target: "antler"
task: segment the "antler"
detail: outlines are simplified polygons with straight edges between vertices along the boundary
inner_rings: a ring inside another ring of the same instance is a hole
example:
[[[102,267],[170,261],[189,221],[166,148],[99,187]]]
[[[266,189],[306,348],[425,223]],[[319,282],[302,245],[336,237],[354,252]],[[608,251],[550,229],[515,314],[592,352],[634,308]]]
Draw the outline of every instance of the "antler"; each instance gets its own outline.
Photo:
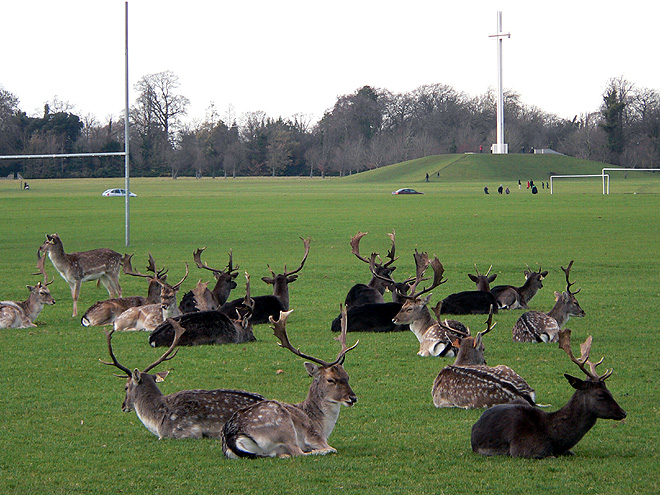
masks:
[[[175,335],[173,341],[171,345],[168,349],[160,358],[146,368],[142,371],[146,373],[158,365],[165,361],[171,360],[177,355],[178,349],[175,350],[179,342],[181,337],[186,330],[186,329],[179,324],[179,322],[171,318],[167,318],[166,321],[170,323],[175,331]],[[174,354],[171,353],[174,351]]]
[[[385,267],[389,267],[392,263],[398,259],[398,258],[395,257],[395,231],[393,230],[391,234],[387,234],[390,238],[392,242],[392,245],[386,256],[391,260],[383,265]]]
[[[487,277],[489,274],[493,266],[492,264],[491,264],[486,274],[482,275],[485,277]],[[481,275],[477,267],[476,262],[474,265],[476,273],[477,276]]]
[[[310,238],[304,239],[300,237],[304,244],[304,249],[305,249],[303,257],[299,267],[296,270],[289,272],[286,269],[286,265],[284,268],[284,275],[287,276],[297,273],[302,269],[307,258],[309,252],[311,239]]]
[[[592,343],[592,336],[588,336],[584,343],[580,345],[581,358],[575,358],[572,351],[570,337],[571,333],[571,329],[561,329],[559,335],[559,347],[566,352],[571,360],[590,378],[595,381],[603,381],[611,375],[613,370],[608,370],[602,375],[598,375],[595,368],[605,360],[602,358],[596,363],[589,362],[589,356]],[[585,364],[589,365],[589,370],[586,369]]]
[[[37,269],[40,270],[36,273],[31,274],[34,275],[43,275],[44,279],[44,285],[46,286],[52,284],[54,280],[54,275],[51,281],[52,282],[48,282],[48,277],[45,270],[45,262],[46,254],[42,255],[44,256],[38,256]]]
[[[399,293],[401,296],[410,299],[415,299],[447,281],[446,279],[443,279],[444,268],[440,261],[434,255],[434,259],[429,262],[428,254],[425,252],[420,253],[415,249],[414,257],[416,266],[416,272],[415,281],[410,288],[410,295],[407,295]],[[423,276],[430,263],[434,273],[432,285],[418,292],[416,290],[418,284],[424,280]]]
[[[99,359],[100,362],[107,365],[115,366],[126,374],[126,377],[131,377],[132,373],[130,369],[123,365],[119,363],[115,356],[113,352],[111,341],[112,336],[114,332],[114,329],[108,331],[108,329],[104,330],[106,337],[108,348],[109,354],[113,362],[107,362]]]
[[[350,244],[352,248],[352,253],[359,259],[364,262],[369,263],[369,260],[359,254],[359,245],[361,238],[368,234],[359,231],[356,235],[351,238]]]
[[[579,289],[575,292],[571,292],[570,289],[571,286],[574,285],[574,281],[572,284],[569,280],[569,274],[574,261],[575,260],[571,260],[567,268],[564,268],[562,265],[561,268],[564,271],[567,285],[566,290],[568,294],[574,295],[578,293],[582,289]]]
[[[343,364],[345,358],[345,354],[349,351],[353,349],[359,344],[359,339],[352,347],[348,347],[346,343],[347,329],[347,311],[345,306],[340,305],[341,319],[341,330],[340,335],[334,338],[341,344],[341,350],[338,356],[334,362],[329,365],[330,366],[337,364]]]
[[[196,264],[198,268],[208,270],[214,273],[220,273],[225,272],[229,274],[237,270],[238,270],[239,266],[233,267],[233,253],[231,249],[229,252],[229,261],[226,270],[209,267],[206,262],[202,262],[201,257],[202,252],[207,248],[203,247],[193,252],[193,257]]]
[[[177,284],[172,286],[172,288],[176,291],[178,291],[181,285],[186,279],[189,274],[189,267],[187,262],[184,262],[186,268],[186,272],[184,276]]]
[[[153,271],[155,275],[145,274],[138,272],[133,269],[131,261],[133,254],[130,255],[126,254],[124,255],[123,264],[123,272],[128,275],[140,277],[153,279],[156,274],[155,263],[151,254],[149,252],[149,263],[147,267],[147,271]]]
[[[475,339],[474,346],[477,347],[478,343],[483,337],[483,336],[489,332],[495,327],[497,323],[492,322],[493,317],[494,309],[493,305],[490,306],[489,314],[488,318],[485,323],[486,325],[486,329],[482,331],[477,333],[477,335]]]

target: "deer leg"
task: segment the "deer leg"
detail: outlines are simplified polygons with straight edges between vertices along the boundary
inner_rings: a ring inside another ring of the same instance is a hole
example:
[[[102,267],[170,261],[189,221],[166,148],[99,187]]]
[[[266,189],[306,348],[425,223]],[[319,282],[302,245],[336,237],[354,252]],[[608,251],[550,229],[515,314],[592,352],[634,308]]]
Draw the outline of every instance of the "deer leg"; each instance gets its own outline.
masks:
[[[81,281],[77,281],[70,285],[73,303],[73,312],[72,316],[74,317],[77,316],[77,304],[79,296],[81,285]]]

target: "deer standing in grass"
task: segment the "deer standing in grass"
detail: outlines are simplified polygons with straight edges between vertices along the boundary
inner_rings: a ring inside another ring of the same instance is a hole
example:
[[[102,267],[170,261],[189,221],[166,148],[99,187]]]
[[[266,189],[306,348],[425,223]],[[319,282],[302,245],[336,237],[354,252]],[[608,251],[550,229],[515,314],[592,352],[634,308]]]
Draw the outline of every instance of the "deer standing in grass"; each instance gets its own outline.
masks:
[[[588,361],[593,337],[588,337],[580,347],[581,353],[580,358],[575,358],[571,350],[570,329],[560,331],[559,346],[587,377],[585,381],[567,374],[564,375],[575,391],[569,402],[557,411],[548,413],[530,405],[520,403],[499,405],[485,411],[472,428],[471,443],[474,452],[484,455],[508,455],[514,457],[541,458],[563,455],[572,455],[571,450],[595,424],[598,418],[604,419],[623,420],[627,413],[619,406],[606,386],[604,381],[611,375],[612,369],[600,376],[595,369],[604,360],[594,363]]]
[[[585,313],[579,304],[575,296],[580,290],[571,293],[570,287],[575,284],[569,281],[569,274],[573,263],[573,259],[569,264],[567,268],[561,267],[562,271],[564,271],[567,285],[565,292],[555,292],[555,296],[556,302],[554,306],[547,314],[539,311],[529,311],[521,315],[515,324],[512,330],[512,340],[518,342],[556,342],[558,338],[559,330],[564,326],[571,316],[576,317],[584,317]]]
[[[44,276],[44,283],[38,282],[35,286],[27,285],[29,296],[25,301],[0,301],[0,329],[7,328],[24,328],[37,326],[34,322],[41,312],[45,305],[54,305],[55,301],[50,293],[48,286],[54,281],[48,282],[44,267],[45,256],[40,258],[38,265],[40,271]]]
[[[165,268],[157,271],[153,257],[149,253],[149,263],[146,269],[154,274],[149,280],[147,295],[146,297],[140,296],[113,298],[102,301],[96,303],[86,310],[81,319],[81,326],[101,326],[113,324],[116,319],[126,310],[133,307],[142,306],[153,304],[159,304],[161,300],[162,283],[165,283],[167,276]],[[130,267],[130,260],[132,256],[125,255],[123,264]]]
[[[519,287],[508,285],[501,285],[490,288],[490,291],[495,297],[501,309],[529,309],[528,305],[530,301],[534,296],[543,286],[542,280],[548,275],[548,271],[541,271],[540,266],[537,272],[528,269],[524,271],[525,279],[525,283]]]
[[[469,336],[462,338],[455,345],[460,349],[453,365],[447,366],[440,371],[433,384],[432,393],[433,402],[436,407],[480,408],[522,400],[534,406],[535,392],[520,375],[506,365],[500,365],[493,367],[487,366],[484,354],[483,336],[494,328],[491,312],[487,321],[485,330],[477,333],[476,337]]]
[[[451,345],[457,337],[467,336],[460,327],[456,328],[447,324],[436,321],[431,314],[428,305],[432,293],[425,297],[421,297],[434,288],[446,282],[443,278],[444,268],[436,257],[429,262],[428,253],[419,253],[415,250],[414,256],[416,267],[416,274],[415,281],[410,288],[410,294],[398,294],[405,299],[400,310],[392,320],[397,325],[407,324],[420,343],[418,355],[423,356],[454,357],[458,351]],[[422,280],[425,272],[430,264],[434,273],[432,285],[417,292],[417,287]]]
[[[183,313],[187,313],[196,311],[215,310],[221,307],[228,299],[231,291],[237,287],[235,280],[238,275],[238,266],[233,267],[233,255],[231,249],[229,253],[229,260],[226,269],[221,269],[209,267],[206,262],[201,261],[201,255],[206,248],[204,247],[193,252],[193,258],[198,268],[211,271],[216,281],[214,288],[210,290],[205,286],[198,288],[197,292],[193,291],[186,293],[182,298],[178,309]]]
[[[59,235],[55,234],[46,234],[46,241],[38,248],[38,258],[41,258],[42,253],[46,253],[57,270],[70,286],[73,303],[73,316],[77,316],[77,305],[82,282],[97,280],[104,285],[111,297],[121,297],[121,288],[119,284],[119,274],[122,264],[122,255],[112,250],[105,248],[96,249],[82,252],[66,253]]]
[[[176,331],[172,344],[162,356],[142,371],[137,369],[131,370],[118,362],[114,354],[111,341],[114,330],[105,331],[109,354],[112,362],[102,362],[117,368],[125,374],[116,376],[126,377],[126,393],[122,408],[124,412],[135,411],[139,419],[148,430],[159,438],[199,438],[206,437],[219,438],[226,420],[236,411],[265,399],[261,395],[239,390],[218,389],[214,390],[184,390],[165,396],[159,389],[157,383],[163,381],[169,372],[148,373],[154,368],[165,361],[172,359],[176,354],[175,350],[186,329],[174,321],[170,320]]]
[[[358,400],[349,384],[349,377],[343,366],[345,354],[356,346],[346,347],[346,316],[344,311],[344,323],[342,331],[336,339],[341,343],[341,350],[336,360],[330,363],[302,353],[290,344],[285,327],[287,319],[291,311],[281,312],[278,322],[271,317],[275,336],[280,340],[280,346],[311,362],[305,362],[305,366],[309,374],[313,379],[306,399],[297,405],[271,400],[264,401],[237,412],[226,423],[223,432],[223,450],[229,458],[250,457],[284,457],[304,455],[322,455],[337,452],[326,442],[334,428],[342,405],[350,407]]]

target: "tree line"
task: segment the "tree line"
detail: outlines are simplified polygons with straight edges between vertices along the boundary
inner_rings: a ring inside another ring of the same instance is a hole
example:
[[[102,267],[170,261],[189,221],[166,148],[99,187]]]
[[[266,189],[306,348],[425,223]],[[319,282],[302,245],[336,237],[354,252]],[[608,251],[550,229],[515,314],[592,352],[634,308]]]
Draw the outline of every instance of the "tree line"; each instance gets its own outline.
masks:
[[[178,92],[179,77],[170,70],[142,77],[136,85],[137,96],[130,110],[130,160],[132,176],[208,176],[212,177],[261,176],[306,176],[344,175],[430,155],[476,151],[481,147],[487,150],[496,139],[496,97],[492,90],[477,96],[470,96],[444,84],[423,85],[410,92],[401,93],[365,86],[339,98],[317,123],[303,113],[287,118],[273,118],[259,111],[222,119],[212,106],[203,121],[191,123],[185,120],[189,99]],[[660,164],[660,91],[640,88],[619,76],[608,81],[600,108],[567,120],[522,103],[519,93],[508,91],[504,94],[505,134],[510,152],[529,152],[536,148],[549,148],[573,157],[638,168],[658,168]],[[93,115],[81,116],[76,114],[71,104],[56,100],[44,106],[43,116],[29,116],[19,108],[19,98],[0,86],[0,155],[77,153],[122,151],[124,147],[124,118],[99,123]],[[124,174],[124,157],[86,157],[49,159],[0,160],[0,177],[19,172],[24,178],[117,177]]]

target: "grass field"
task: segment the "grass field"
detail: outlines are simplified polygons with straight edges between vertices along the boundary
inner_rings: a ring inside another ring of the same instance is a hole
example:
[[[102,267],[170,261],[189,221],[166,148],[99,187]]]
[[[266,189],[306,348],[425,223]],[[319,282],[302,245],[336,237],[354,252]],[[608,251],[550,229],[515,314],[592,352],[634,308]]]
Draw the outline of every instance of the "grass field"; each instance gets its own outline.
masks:
[[[542,189],[536,196],[517,188],[517,178],[541,181],[553,165],[524,163],[497,178],[496,162],[467,165],[481,168],[483,174],[465,181],[452,178],[457,172],[439,158],[434,162],[403,164],[399,171],[383,169],[342,179],[133,179],[130,187],[139,196],[131,201],[131,247],[124,247],[124,199],[100,197],[102,190],[123,184],[118,179],[30,181],[31,191],[20,191],[15,181],[0,181],[0,299],[25,299],[25,285],[35,283],[36,251],[47,233],[59,232],[67,252],[106,247],[135,254],[134,267],[143,269],[149,251],[175,282],[184,274],[184,262],[191,264],[191,273],[182,290],[210,277],[192,264],[192,251],[206,245],[205,260],[212,266],[226,265],[228,249],[233,249],[235,263],[252,275],[252,295],[269,293],[259,278],[284,267],[296,267],[302,255],[301,235],[312,237],[311,252],[298,280],[290,286],[292,309],[288,330],[293,344],[309,354],[332,360],[339,349],[328,327],[351,285],[370,280],[368,268],[350,253],[349,238],[360,230],[370,234],[362,240],[364,253],[388,250],[387,232],[397,231],[397,279],[413,274],[413,249],[439,256],[449,282],[435,290],[432,304],[452,292],[473,288],[466,274],[492,265],[500,283],[522,285],[524,266],[550,270],[544,287],[531,302],[532,309],[549,310],[554,302],[553,291],[566,287],[560,267],[575,259],[572,273],[586,318],[570,320],[575,346],[590,334],[594,336],[592,356],[615,370],[607,385],[629,416],[624,422],[600,421],[573,450],[576,456],[538,461],[477,456],[470,451],[470,428],[483,411],[439,410],[432,405],[430,390],[437,372],[452,360],[419,358],[413,333],[349,335],[349,344],[359,337],[360,345],[347,356],[345,365],[359,401],[353,408],[343,408],[330,441],[339,454],[322,457],[231,461],[224,458],[218,440],[158,441],[133,414],[122,414],[123,382],[97,360],[108,358],[102,330],[83,328],[71,315],[70,289],[58,275],[50,287],[58,305],[43,309],[36,329],[0,330],[0,493],[304,493],[527,494],[532,492],[571,494],[654,494],[660,492],[660,390],[658,383],[660,339],[658,329],[660,254],[659,193],[655,176],[632,177],[612,183],[612,196],[602,196],[600,181],[565,182],[556,195]],[[162,368],[172,371],[160,388],[166,393],[189,388],[241,388],[293,403],[304,399],[309,381],[300,358],[278,347],[267,325],[255,327],[255,344],[185,348]],[[488,364],[509,364],[535,388],[538,400],[554,409],[566,403],[572,391],[562,374],[582,374],[556,346],[512,344],[511,329],[520,311],[498,313],[496,329],[485,338]],[[145,367],[162,353],[147,346],[147,333],[124,333],[113,339],[118,360],[130,367]],[[89,282],[83,285],[79,306],[83,310],[108,293]],[[122,276],[124,295],[144,294],[144,281]],[[423,196],[392,196],[391,190],[411,186],[426,192]],[[483,194],[485,184],[494,192],[500,181],[511,187],[511,195]],[[484,316],[461,317],[475,331],[483,328]],[[599,173],[601,164],[585,164],[578,173]],[[424,172],[436,170],[434,181],[424,183]],[[242,282],[234,295],[242,295]]]

